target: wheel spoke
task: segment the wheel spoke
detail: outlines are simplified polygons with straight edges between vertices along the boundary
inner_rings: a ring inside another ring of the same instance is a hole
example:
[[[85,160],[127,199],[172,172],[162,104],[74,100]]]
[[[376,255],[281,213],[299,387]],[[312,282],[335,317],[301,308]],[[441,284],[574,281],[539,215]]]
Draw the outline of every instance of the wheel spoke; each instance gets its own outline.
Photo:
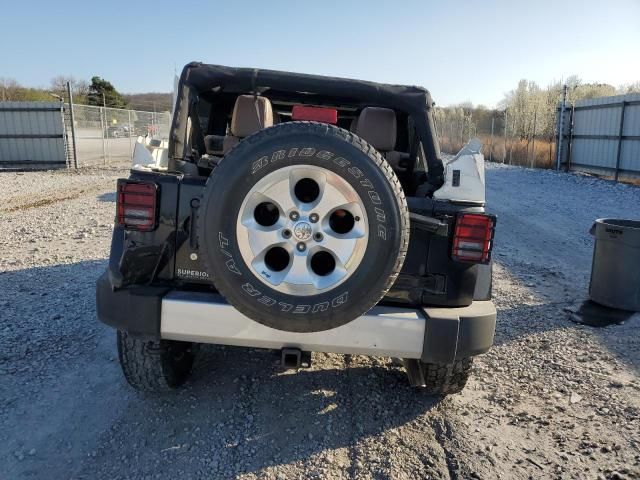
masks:
[[[272,201],[279,206],[284,214],[285,215],[292,210],[299,209],[298,203],[289,186],[289,179],[285,178],[268,187],[262,194],[274,200]]]
[[[243,221],[242,224],[246,227],[247,241],[248,241],[252,252],[259,252],[256,257],[269,248],[283,241],[278,224],[269,227],[265,227],[258,224],[252,217]]]
[[[286,274],[284,277],[284,281],[288,283],[301,285],[308,284],[312,284],[312,273],[308,266],[306,253],[293,252],[292,254],[293,260],[290,267],[286,270]]]
[[[357,238],[345,238],[339,237],[333,232],[326,232],[320,244],[322,247],[332,253],[340,264],[347,265],[349,260],[353,253],[357,242]]]
[[[332,211],[345,202],[345,198],[332,184],[326,184],[322,192],[321,190],[321,195],[313,207],[313,212],[318,214],[321,220],[327,216]]]

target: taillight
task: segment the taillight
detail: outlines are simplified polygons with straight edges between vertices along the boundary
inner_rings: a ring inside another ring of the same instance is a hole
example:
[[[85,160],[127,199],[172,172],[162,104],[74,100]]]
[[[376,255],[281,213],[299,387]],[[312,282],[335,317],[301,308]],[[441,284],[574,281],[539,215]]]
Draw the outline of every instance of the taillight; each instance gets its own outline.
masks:
[[[156,217],[157,185],[153,183],[142,182],[127,180],[118,180],[117,189],[117,220],[118,224],[129,230],[146,231],[150,231],[154,229],[156,225]]]
[[[468,214],[459,214],[456,219],[452,250],[451,256],[453,260],[485,264],[490,262],[493,239],[495,228],[495,216],[482,214]]]
[[[337,109],[299,105],[294,105],[292,109],[292,120],[296,121],[299,120],[314,121],[333,124],[337,124]]]

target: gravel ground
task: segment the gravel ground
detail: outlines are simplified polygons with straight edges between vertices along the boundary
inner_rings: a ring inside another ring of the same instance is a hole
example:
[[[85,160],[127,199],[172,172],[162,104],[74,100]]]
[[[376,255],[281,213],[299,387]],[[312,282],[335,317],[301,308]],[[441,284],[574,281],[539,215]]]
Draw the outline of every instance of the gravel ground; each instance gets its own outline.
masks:
[[[277,370],[268,351],[204,346],[194,368],[193,380],[175,394],[155,397],[135,393],[125,383],[117,362],[114,332],[97,322],[94,311],[94,281],[106,265],[114,207],[114,181],[124,170],[90,170],[79,173],[2,173],[0,197],[0,416],[0,478],[270,478],[281,479],[304,478],[638,478],[640,474],[640,350],[638,314],[620,325],[597,329],[569,322],[566,307],[586,297],[593,241],[587,232],[594,218],[605,216],[639,217],[640,188],[614,184],[584,176],[497,166],[487,167],[488,203],[498,218],[493,295],[499,311],[495,348],[476,360],[474,376],[463,393],[443,399],[426,397],[408,388],[403,370],[386,358],[313,354],[313,368],[296,373]]]

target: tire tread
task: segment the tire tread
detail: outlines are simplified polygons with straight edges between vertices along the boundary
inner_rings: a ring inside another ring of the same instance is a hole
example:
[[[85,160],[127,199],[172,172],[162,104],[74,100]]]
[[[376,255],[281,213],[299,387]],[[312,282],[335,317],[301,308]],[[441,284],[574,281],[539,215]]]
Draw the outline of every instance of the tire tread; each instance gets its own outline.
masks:
[[[463,358],[452,363],[445,364],[443,363],[431,363],[419,362],[425,382],[424,390],[429,394],[436,394],[445,395],[462,392],[471,374],[473,360],[470,356],[469,358]]]
[[[165,392],[172,391],[186,381],[191,365],[185,371],[174,364],[169,351],[169,341],[164,340],[154,341],[146,341],[135,338],[123,331],[117,331],[117,344],[119,361],[125,378],[130,385],[138,390],[148,392]]]

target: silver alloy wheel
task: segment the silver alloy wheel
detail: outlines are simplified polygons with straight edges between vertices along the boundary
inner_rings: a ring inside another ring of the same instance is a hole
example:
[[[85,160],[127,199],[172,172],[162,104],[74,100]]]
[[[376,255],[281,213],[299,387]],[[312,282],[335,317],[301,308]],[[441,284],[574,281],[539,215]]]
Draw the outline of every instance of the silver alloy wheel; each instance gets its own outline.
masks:
[[[302,296],[314,295],[336,287],[347,279],[358,267],[366,250],[368,239],[368,221],[362,200],[353,187],[339,175],[327,169],[310,165],[295,165],[280,169],[264,177],[250,190],[242,203],[237,221],[237,236],[239,248],[244,261],[264,283],[279,292]]]

